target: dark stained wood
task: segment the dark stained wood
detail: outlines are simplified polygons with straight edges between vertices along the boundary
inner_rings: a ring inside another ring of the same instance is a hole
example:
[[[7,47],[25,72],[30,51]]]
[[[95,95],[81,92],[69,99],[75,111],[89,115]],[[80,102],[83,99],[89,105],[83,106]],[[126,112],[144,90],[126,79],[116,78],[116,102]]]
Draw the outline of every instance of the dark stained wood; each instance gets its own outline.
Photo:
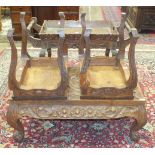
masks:
[[[79,18],[79,7],[77,6],[69,6],[71,7],[63,6],[33,6],[32,9],[32,13],[35,18],[36,16],[38,20],[38,24],[42,25],[44,20],[58,20],[59,18],[59,12],[64,12],[66,19],[67,20],[78,20]]]
[[[47,20],[53,20],[58,19],[57,12],[57,7],[53,6],[33,6],[32,9],[32,13],[34,18],[35,16],[38,20],[38,24],[41,25],[42,25],[44,20],[46,19]]]
[[[123,6],[124,13],[125,11],[128,15],[127,18],[127,22],[130,26],[132,28],[136,27],[139,32],[140,32],[144,30],[155,30],[155,7],[153,6],[127,6],[124,8]]]
[[[71,6],[70,9],[68,7],[64,6],[63,7],[57,6],[11,6],[10,9],[12,25],[15,30],[14,33],[14,39],[19,40],[21,40],[21,33],[22,31],[20,23],[20,12],[26,12],[25,19],[26,26],[30,21],[32,16],[33,17],[37,17],[38,21],[38,24],[42,25],[44,20],[58,20],[59,18],[59,12],[64,12],[66,17],[66,20],[78,20],[79,18],[79,6]],[[34,31],[35,33],[37,32],[35,31]]]

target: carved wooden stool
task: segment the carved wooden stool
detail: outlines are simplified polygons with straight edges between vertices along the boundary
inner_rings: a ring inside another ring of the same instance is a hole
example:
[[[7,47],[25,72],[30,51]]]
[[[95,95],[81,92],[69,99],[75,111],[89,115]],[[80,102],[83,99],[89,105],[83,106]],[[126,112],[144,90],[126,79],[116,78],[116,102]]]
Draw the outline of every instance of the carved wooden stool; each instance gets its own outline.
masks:
[[[123,61],[121,61],[119,56],[121,51],[118,51],[118,52],[117,56],[113,57],[98,57],[92,58],[90,57],[91,47],[91,33],[88,29],[85,33],[86,51],[83,63],[81,70],[80,78],[82,95],[81,98],[103,98],[116,99],[114,98],[120,99],[124,98],[125,99],[133,99],[134,97],[134,89],[136,88],[137,84],[137,72],[135,62],[135,45],[138,37],[136,29],[132,29],[131,32],[130,41],[130,45],[128,53],[129,65],[129,70],[125,65],[124,67]],[[114,37],[109,35],[109,39]],[[107,40],[102,40],[103,44]]]

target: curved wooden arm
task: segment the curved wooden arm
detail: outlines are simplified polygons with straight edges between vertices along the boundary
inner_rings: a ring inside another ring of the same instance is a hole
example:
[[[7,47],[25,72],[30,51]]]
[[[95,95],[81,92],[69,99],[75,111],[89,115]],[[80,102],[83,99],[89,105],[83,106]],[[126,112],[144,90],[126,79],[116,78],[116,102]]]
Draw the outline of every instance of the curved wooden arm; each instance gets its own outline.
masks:
[[[21,57],[30,57],[27,50],[27,33],[26,28],[27,30],[25,20],[25,12],[21,12],[20,15],[20,21],[22,29],[22,44],[21,53]]]
[[[122,12],[121,17],[121,22],[119,28],[118,29],[120,42],[121,41],[125,40],[124,39],[124,32],[126,17],[127,19],[126,13]]]
[[[57,33],[59,34],[59,38],[58,53],[58,63],[61,73],[61,75],[62,81],[66,81],[68,79],[67,75],[67,71],[65,65],[64,58],[63,57],[63,53],[64,45],[65,35],[63,30],[61,30]]]
[[[83,35],[86,29],[86,20],[85,19],[86,13],[82,13],[80,19],[81,17],[81,23],[82,29],[82,33]]]
[[[119,35],[119,46],[118,44],[119,48],[119,52],[120,52],[124,53],[119,55],[124,55],[121,57],[124,57],[125,52],[124,39],[124,32],[126,17],[127,19],[126,13],[122,12],[121,21],[120,25],[118,29]]]
[[[90,41],[91,43],[90,39],[91,29],[86,29],[85,34],[84,32],[84,37],[86,45],[86,50],[84,58],[84,61],[82,66],[81,73],[85,73],[87,70],[89,66],[90,62]]]
[[[10,29],[8,32],[7,37],[10,43],[11,49],[11,60],[9,72],[8,83],[10,90],[18,89],[18,83],[16,79],[16,75],[17,59],[17,50],[13,39],[13,35],[14,29]]]
[[[85,19],[86,13],[82,13],[80,19],[81,17],[81,19],[82,33],[80,38],[79,45],[79,53],[82,54],[84,53],[85,42],[84,44],[85,41],[84,39],[84,35],[86,28],[86,23]]]
[[[41,46],[41,39],[35,38],[30,34],[32,29],[33,28],[39,32],[41,28],[41,26],[37,25],[37,19],[36,17],[32,17],[30,22],[28,26],[26,28],[25,19],[24,21],[25,16],[25,12],[21,12],[20,15],[20,20],[22,28],[22,49],[21,53],[22,52],[21,54],[22,56],[25,55],[23,56],[28,55],[30,57],[28,54],[27,49],[27,41],[28,39],[31,43],[33,47],[35,47],[40,48]]]
[[[128,53],[129,64],[129,68],[130,74],[128,82],[127,80],[128,87],[133,89],[137,87],[137,80],[138,82],[137,76],[137,72],[135,60],[135,46],[138,38],[138,34],[137,29],[133,28],[131,30],[131,36],[130,45]]]

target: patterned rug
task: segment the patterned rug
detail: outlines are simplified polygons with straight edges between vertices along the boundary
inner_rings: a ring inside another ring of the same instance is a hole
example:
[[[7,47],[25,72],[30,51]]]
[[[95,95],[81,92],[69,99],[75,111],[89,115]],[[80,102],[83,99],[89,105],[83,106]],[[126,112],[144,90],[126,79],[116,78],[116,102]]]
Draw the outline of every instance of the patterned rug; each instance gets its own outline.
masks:
[[[80,147],[84,148],[91,147],[99,147],[122,148],[129,147],[144,148],[148,147],[150,148],[155,147],[155,61],[155,52],[136,52],[137,67],[138,71],[139,81],[141,87],[144,95],[147,100],[146,105],[147,115],[148,121],[144,128],[139,131],[141,137],[140,142],[136,143],[130,140],[129,135],[129,130],[132,124],[136,120],[128,118],[124,118],[115,120],[75,120],[77,121],[71,120],[62,121],[58,120],[53,121],[51,120],[41,120],[29,118],[25,117],[22,121],[25,129],[25,138],[22,143],[18,143],[14,142],[12,137],[14,130],[7,124],[5,115],[8,107],[8,99],[10,98],[11,94],[7,87],[7,80],[8,70],[10,62],[10,54],[9,50],[4,50],[6,51],[0,52],[0,147],[10,148],[11,147],[27,148],[28,147],[56,147],[60,148],[65,147]]]

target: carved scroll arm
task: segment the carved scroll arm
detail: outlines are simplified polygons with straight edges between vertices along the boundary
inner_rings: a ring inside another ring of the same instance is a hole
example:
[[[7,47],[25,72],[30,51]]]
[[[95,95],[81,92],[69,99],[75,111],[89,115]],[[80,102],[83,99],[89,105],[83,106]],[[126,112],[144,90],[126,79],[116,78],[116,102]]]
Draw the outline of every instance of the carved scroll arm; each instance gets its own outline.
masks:
[[[37,23],[37,18],[36,17],[32,17],[30,22],[28,26],[27,25],[27,30],[31,32],[32,28],[38,32],[40,32],[41,28],[42,27],[38,24]]]
[[[25,16],[25,12],[21,12],[20,15],[20,21],[22,29],[22,44],[21,53],[21,57],[26,57],[30,58],[30,55],[28,54],[27,47],[27,35],[28,35],[26,30],[27,28],[26,29]]]
[[[32,17],[30,22],[28,26],[27,25],[27,30],[30,31],[31,31],[32,28],[38,32],[40,32],[41,28],[42,27],[38,24],[37,23],[37,18],[36,17]]]
[[[137,72],[135,60],[135,47],[138,37],[137,29],[133,28],[131,30],[131,37],[129,51],[128,51],[129,67],[130,75],[128,81],[127,80],[128,87],[132,89],[136,88],[138,79],[137,78]]]
[[[34,26],[37,22],[37,18],[36,17],[32,17],[30,22],[28,26],[27,25],[27,30],[29,31],[33,30],[31,29],[34,28]]]
[[[38,32],[40,31],[41,27],[41,26],[37,24],[37,19],[36,17],[32,17],[30,22],[28,26],[26,28],[26,24],[24,19],[25,17],[25,12],[21,12],[20,15],[20,20],[22,28],[22,54],[25,53],[24,51],[26,51],[26,55],[27,53],[27,40],[28,40],[32,43],[33,47],[36,47],[41,48],[42,46],[41,41],[42,40],[38,38],[34,38],[31,34],[32,27],[33,28]]]
[[[84,33],[86,29],[86,23],[85,16],[86,18],[86,13],[82,13],[81,16],[81,20],[82,32],[83,36],[84,34]]]
[[[58,54],[58,63],[61,73],[62,81],[63,81],[67,80],[68,76],[67,78],[67,69],[66,69],[64,60],[63,55],[63,48],[64,50],[63,46],[64,48],[65,35],[63,30],[61,30],[57,33],[59,34],[59,39]]]
[[[124,32],[126,17],[127,19],[126,13],[122,12],[121,17],[121,22],[119,27],[118,28],[119,36],[120,46],[119,44],[120,48],[121,50],[122,45],[121,44],[124,40]]]
[[[10,43],[11,49],[11,60],[9,73],[8,84],[9,82],[9,87],[11,90],[18,89],[19,85],[16,79],[16,75],[17,59],[17,51],[13,38],[13,34],[14,30],[12,29],[11,28],[8,32],[7,37]]]
[[[81,19],[82,33],[80,38],[79,45],[79,53],[82,54],[84,53],[84,49],[85,45],[84,35],[86,28],[86,20],[85,19],[86,13],[82,13],[80,19],[81,17]]]
[[[87,70],[89,66],[91,60],[90,55],[90,41],[91,43],[90,38],[91,29],[86,29],[85,34],[84,32],[84,37],[86,45],[86,50],[84,58],[84,61],[82,65],[81,73],[86,73]]]

